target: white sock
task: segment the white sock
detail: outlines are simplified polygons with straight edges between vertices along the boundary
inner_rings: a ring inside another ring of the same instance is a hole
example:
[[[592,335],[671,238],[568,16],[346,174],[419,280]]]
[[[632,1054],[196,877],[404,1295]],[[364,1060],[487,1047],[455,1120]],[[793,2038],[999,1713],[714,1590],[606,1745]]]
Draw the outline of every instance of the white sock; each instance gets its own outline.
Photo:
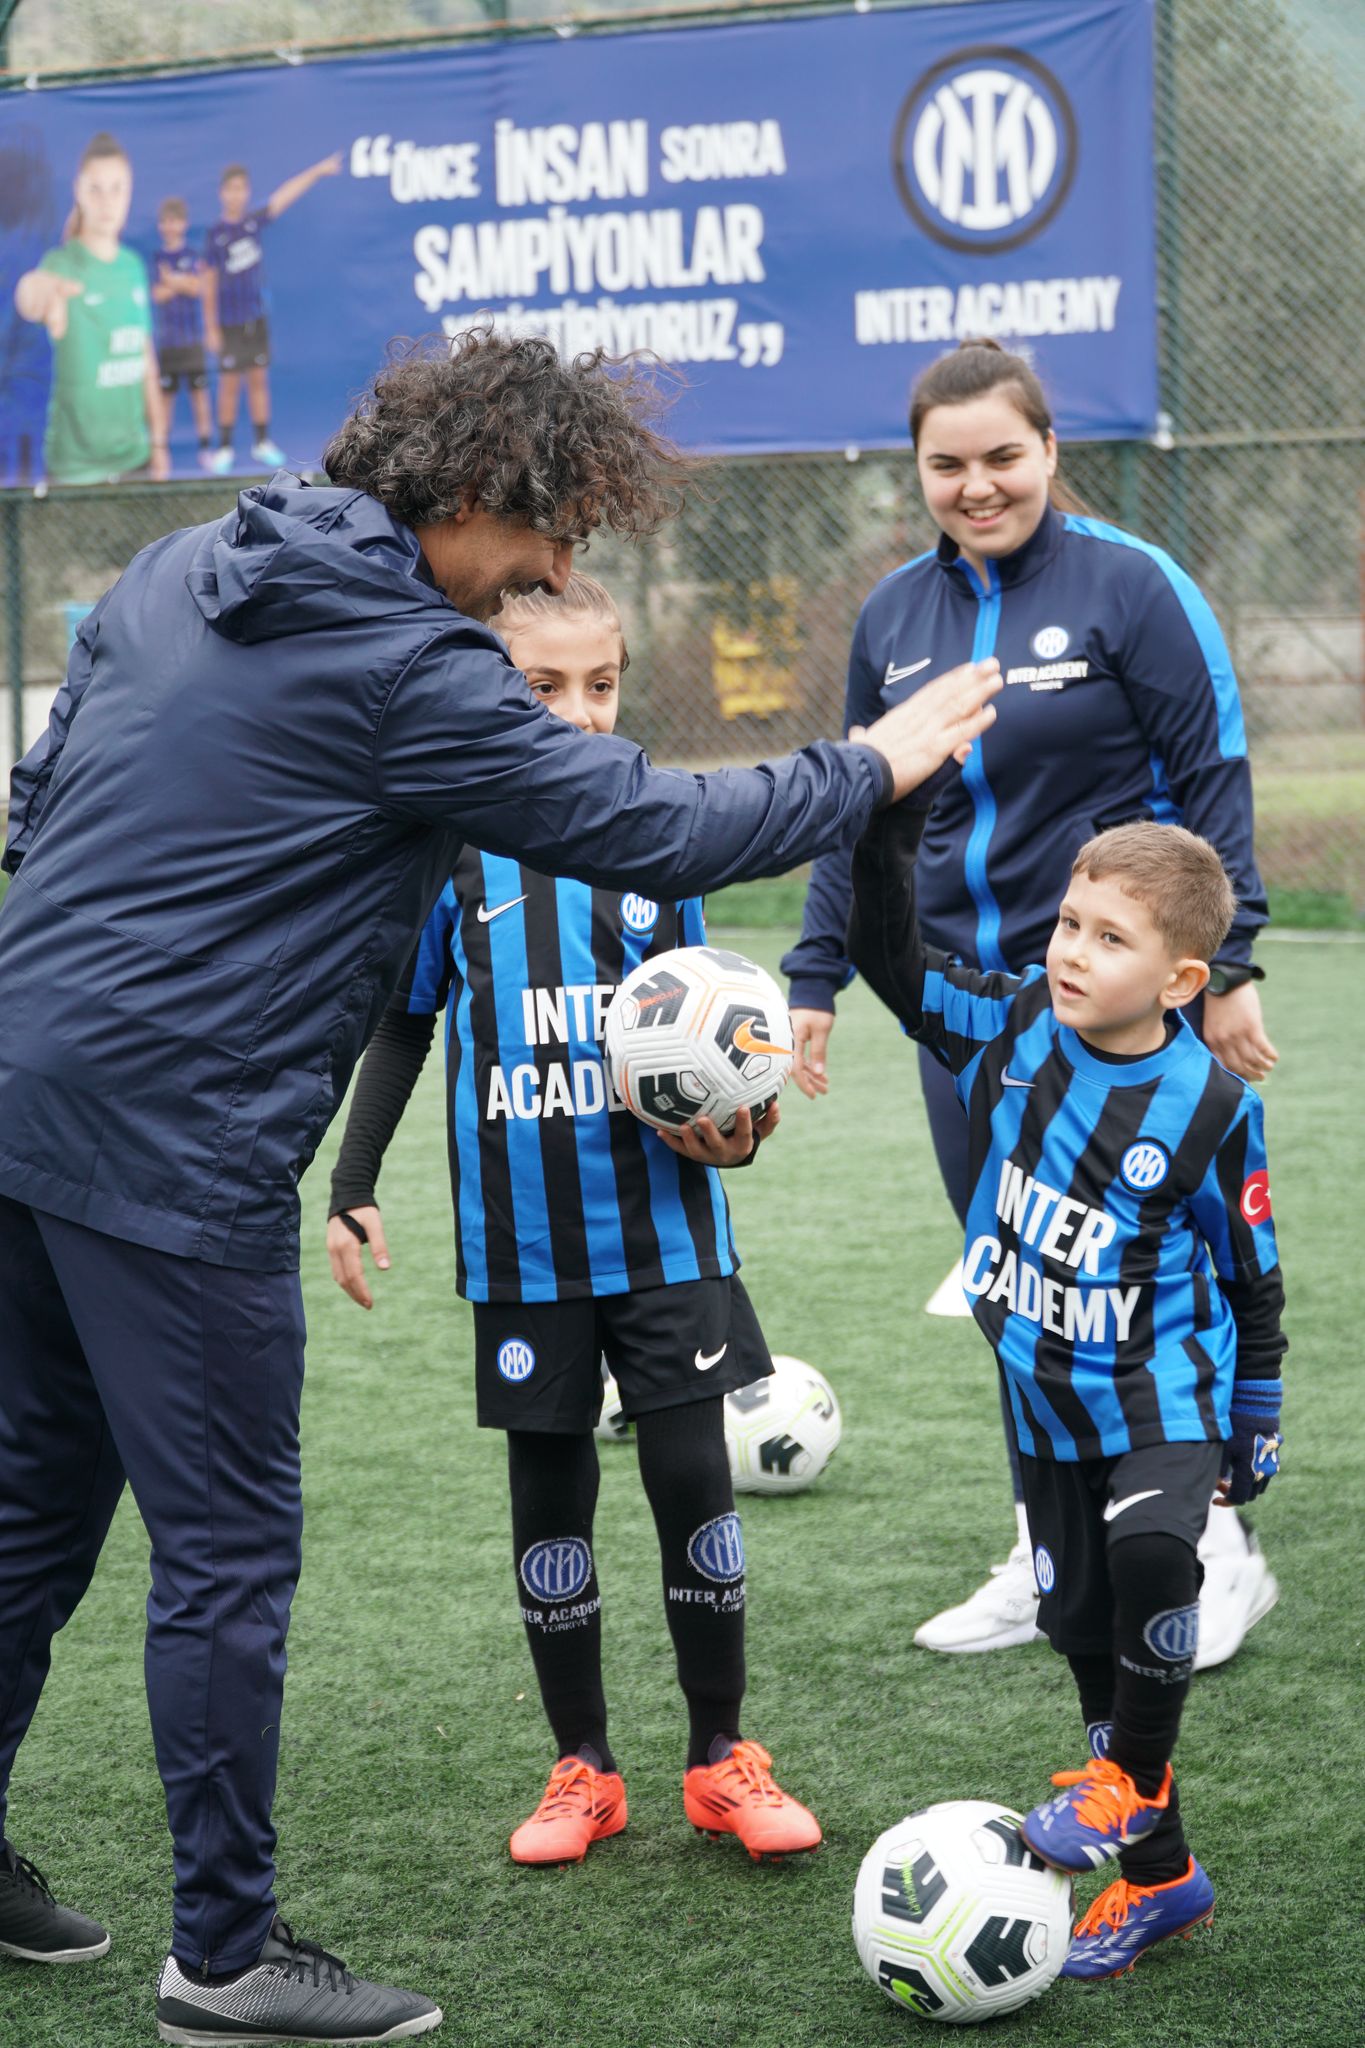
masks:
[[[1017,1544],[1025,1553],[1029,1552],[1031,1546],[1026,1507],[1022,1501],[1016,1501],[1015,1506],[1017,1525]]]

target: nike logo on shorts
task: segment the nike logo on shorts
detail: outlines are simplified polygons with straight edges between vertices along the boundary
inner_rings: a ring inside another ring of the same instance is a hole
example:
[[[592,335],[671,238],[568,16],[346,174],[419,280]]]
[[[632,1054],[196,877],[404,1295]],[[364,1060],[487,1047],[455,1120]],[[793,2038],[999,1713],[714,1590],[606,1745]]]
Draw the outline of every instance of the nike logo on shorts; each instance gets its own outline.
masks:
[[[1128,1508],[1145,1500],[1160,1496],[1164,1489],[1150,1489],[1145,1491],[1137,1492],[1118,1501],[1107,1504],[1103,1512],[1104,1521],[1109,1522],[1115,1519]]]
[[[506,911],[527,900],[525,893],[517,898],[509,900],[491,908],[484,904],[480,905],[476,913],[478,922],[486,924]]]
[[[885,669],[883,688],[889,688],[898,682],[916,674],[929,665],[932,657],[925,657],[918,662],[897,668],[890,660]]]
[[[697,1369],[702,1372],[709,1371],[723,1358],[728,1348],[728,1341],[712,1354],[704,1354],[699,1347],[694,1356],[694,1363]]]
[[[1003,1085],[1009,1087],[1030,1088],[1034,1085],[1032,1081],[1014,1077],[1006,1071],[1002,1076]]]

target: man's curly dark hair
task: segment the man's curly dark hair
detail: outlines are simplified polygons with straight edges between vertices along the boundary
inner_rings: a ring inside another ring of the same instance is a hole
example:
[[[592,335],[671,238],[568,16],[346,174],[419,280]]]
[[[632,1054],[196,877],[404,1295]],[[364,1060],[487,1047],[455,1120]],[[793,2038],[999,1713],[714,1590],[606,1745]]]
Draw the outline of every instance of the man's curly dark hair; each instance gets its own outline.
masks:
[[[486,326],[469,330],[453,342],[442,337],[397,344],[354,412],[328,444],[322,460],[330,481],[377,497],[399,521],[412,527],[446,520],[471,498],[495,515],[524,520],[538,533],[562,539],[604,525],[623,537],[653,533],[677,511],[683,499],[690,464],[654,427],[664,402],[655,378],[637,361],[615,361],[600,350],[563,362],[548,339],[505,336]]]

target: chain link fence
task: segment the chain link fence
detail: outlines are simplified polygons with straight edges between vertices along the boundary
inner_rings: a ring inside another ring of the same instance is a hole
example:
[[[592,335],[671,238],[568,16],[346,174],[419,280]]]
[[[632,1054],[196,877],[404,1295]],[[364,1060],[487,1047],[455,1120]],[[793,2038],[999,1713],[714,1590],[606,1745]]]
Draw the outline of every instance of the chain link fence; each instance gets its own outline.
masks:
[[[1157,168],[1163,415],[1155,442],[1074,445],[1063,452],[1067,476],[1095,512],[1169,549],[1201,585],[1223,624],[1241,681],[1255,769],[1260,860],[1281,918],[1351,923],[1365,916],[1365,668],[1361,621],[1365,531],[1365,35],[1344,37],[1328,61],[1281,0],[1164,0],[1158,14]],[[848,642],[861,600],[884,573],[933,542],[908,447],[900,453],[716,461],[705,468],[692,503],[666,540],[635,549],[595,540],[585,566],[614,590],[632,651],[621,725],[661,762],[697,766],[754,759],[839,730]],[[8,739],[30,741],[42,725],[75,622],[139,548],[164,533],[230,510],[237,482],[0,495],[0,589],[13,709]],[[386,4],[367,25],[362,6],[347,9],[347,28],[394,31],[396,7]],[[412,5],[406,25],[424,28],[433,10]]]

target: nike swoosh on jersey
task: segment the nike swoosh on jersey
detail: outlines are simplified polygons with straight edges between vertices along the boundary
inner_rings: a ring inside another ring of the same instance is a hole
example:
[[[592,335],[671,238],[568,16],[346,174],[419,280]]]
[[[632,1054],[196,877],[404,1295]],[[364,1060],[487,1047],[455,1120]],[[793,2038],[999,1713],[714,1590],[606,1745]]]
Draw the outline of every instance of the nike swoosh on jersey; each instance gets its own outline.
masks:
[[[897,668],[890,660],[885,669],[883,688],[888,687],[919,672],[930,664],[932,657],[926,657],[915,663]]]
[[[724,1356],[728,1348],[728,1341],[719,1348],[714,1354],[705,1355],[699,1347],[694,1356],[694,1364],[698,1370],[704,1372],[713,1368]]]
[[[1006,1071],[1002,1076],[1003,1085],[1022,1088],[1030,1088],[1035,1084],[1031,1081],[1012,1076]]]
[[[479,922],[486,924],[506,911],[527,900],[524,894],[517,898],[509,900],[491,908],[484,904],[479,905],[476,915]]]
[[[1132,1494],[1117,1502],[1110,1502],[1103,1511],[1103,1519],[1108,1522],[1115,1519],[1128,1508],[1145,1500],[1160,1496],[1164,1489],[1150,1489]]]

